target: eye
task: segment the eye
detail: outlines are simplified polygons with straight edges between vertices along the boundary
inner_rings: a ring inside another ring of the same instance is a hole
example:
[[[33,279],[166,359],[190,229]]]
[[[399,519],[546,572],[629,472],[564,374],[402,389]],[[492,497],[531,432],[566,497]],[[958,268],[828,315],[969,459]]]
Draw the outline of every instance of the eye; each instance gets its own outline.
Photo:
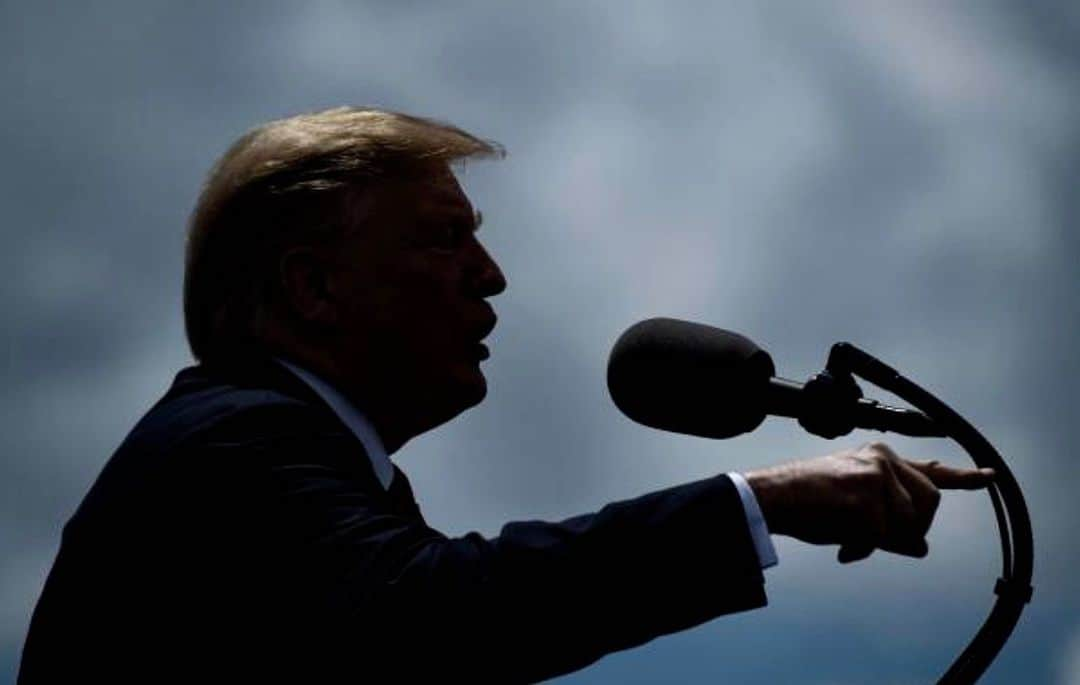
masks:
[[[448,250],[452,250],[458,248],[462,244],[465,233],[465,229],[458,223],[454,222],[436,226],[433,230],[432,246],[437,249]]]

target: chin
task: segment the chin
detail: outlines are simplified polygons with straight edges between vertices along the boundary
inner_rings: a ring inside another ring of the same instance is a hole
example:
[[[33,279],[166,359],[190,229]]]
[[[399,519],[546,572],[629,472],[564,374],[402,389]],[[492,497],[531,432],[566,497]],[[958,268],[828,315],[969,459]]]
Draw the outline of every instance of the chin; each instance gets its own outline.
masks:
[[[476,363],[470,365],[455,377],[456,397],[463,406],[462,410],[476,405],[483,401],[487,393],[487,385],[486,378]]]
[[[486,396],[487,392],[486,383],[481,376],[480,382],[473,380],[467,383],[460,382],[454,383],[453,390],[442,398],[442,408],[433,415],[432,420],[424,430],[429,430],[452,420],[469,409],[481,403]]]
[[[432,388],[434,383],[442,390],[432,397],[442,409],[435,412],[441,416],[441,423],[448,421],[464,411],[481,403],[487,395],[487,383],[484,375],[475,361],[464,364],[456,365],[448,375],[444,373],[441,382],[429,380],[425,383],[421,383],[420,387]]]
[[[467,386],[464,392],[472,400],[468,406],[474,406],[483,401],[487,394],[487,386],[486,379],[483,374],[477,370],[475,374],[475,379],[471,384]]]

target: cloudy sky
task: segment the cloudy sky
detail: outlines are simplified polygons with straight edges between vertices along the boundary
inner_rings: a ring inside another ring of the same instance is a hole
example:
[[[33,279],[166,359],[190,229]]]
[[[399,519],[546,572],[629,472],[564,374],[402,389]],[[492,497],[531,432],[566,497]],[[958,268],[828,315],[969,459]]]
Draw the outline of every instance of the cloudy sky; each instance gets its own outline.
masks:
[[[1028,497],[1036,541],[1035,599],[983,682],[1080,684],[1080,551],[1077,547],[1076,356],[1080,335],[1080,11],[1074,2],[884,0],[685,2],[112,2],[64,3],[0,2],[0,198],[6,214],[0,258],[5,346],[0,421],[6,447],[0,467],[0,683],[13,680],[28,621],[67,520],[110,453],[189,361],[179,308],[184,224],[207,168],[234,138],[260,121],[341,104],[379,105],[447,120],[507,146],[505,161],[469,163],[460,178],[486,219],[482,234],[510,283],[497,299],[487,402],[406,446],[395,458],[409,474],[429,522],[448,533],[495,532],[509,519],[565,517],[669,484],[855,446],[876,434],[859,432],[832,442],[806,436],[795,424],[772,418],[754,434],[720,442],[651,431],[620,416],[607,395],[603,376],[610,345],[627,326],[644,317],[673,316],[740,331],[770,350],[782,375],[802,379],[821,369],[830,344],[849,339],[900,369],[967,415],[1007,457]],[[840,566],[832,549],[776,538],[781,563],[766,573],[770,605],[651,642],[562,679],[565,683],[926,683],[934,680],[973,634],[992,605],[999,550],[989,500],[983,493],[954,493],[943,500],[924,561],[878,553],[862,563]],[[904,454],[964,464],[964,455],[948,443],[894,438],[889,441]]]

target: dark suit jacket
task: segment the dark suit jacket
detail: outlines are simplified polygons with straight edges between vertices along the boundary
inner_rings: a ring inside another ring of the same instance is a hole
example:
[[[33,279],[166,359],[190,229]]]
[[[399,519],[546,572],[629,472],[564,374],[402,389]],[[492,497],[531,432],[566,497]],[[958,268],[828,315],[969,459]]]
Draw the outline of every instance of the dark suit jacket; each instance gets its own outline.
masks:
[[[361,444],[314,391],[271,359],[258,357],[226,369],[198,365],[181,370],[165,396],[137,424],[112,457],[64,529],[59,550],[32,619],[21,662],[19,683],[100,682],[368,682],[456,680],[510,682],[539,680],[581,668],[603,656],[727,613],[764,606],[763,580],[736,488],[723,474],[608,505],[597,512],[557,522],[510,522],[491,540],[474,533],[452,539],[427,526],[400,469],[389,492],[382,490]]]

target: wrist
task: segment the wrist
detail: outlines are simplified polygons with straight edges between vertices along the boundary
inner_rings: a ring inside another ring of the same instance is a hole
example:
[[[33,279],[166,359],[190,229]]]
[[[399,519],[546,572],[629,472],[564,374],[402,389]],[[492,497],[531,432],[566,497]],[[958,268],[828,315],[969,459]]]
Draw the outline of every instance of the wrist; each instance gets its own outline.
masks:
[[[770,533],[785,534],[787,527],[786,517],[783,508],[784,499],[781,493],[783,479],[781,474],[773,467],[759,470],[745,472],[744,477],[754,494]]]

